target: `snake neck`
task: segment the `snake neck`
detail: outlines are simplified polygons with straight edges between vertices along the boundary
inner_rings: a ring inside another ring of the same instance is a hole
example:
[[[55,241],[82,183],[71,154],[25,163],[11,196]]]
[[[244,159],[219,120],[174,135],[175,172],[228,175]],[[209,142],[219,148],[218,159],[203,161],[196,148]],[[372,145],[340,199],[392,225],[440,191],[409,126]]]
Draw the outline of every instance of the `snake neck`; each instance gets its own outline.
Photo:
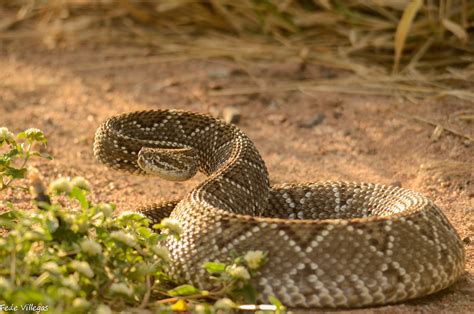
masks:
[[[209,177],[189,194],[208,205],[240,214],[256,214],[267,206],[269,191],[268,173],[265,165],[254,145],[246,135],[234,126],[206,115],[174,110],[159,110],[128,113],[113,117],[101,125],[96,132],[94,146],[94,154],[102,162],[114,169],[140,175],[145,175],[144,171],[138,164],[138,153],[143,147],[158,148],[192,148],[197,152],[199,170]],[[230,189],[236,193],[227,193]]]

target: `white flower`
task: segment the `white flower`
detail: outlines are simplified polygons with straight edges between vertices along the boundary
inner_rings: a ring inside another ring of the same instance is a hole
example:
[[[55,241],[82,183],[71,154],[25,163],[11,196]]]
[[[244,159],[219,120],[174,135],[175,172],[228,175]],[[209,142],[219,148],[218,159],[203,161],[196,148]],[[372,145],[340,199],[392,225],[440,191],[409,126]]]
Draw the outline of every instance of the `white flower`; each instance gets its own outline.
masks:
[[[125,218],[129,216],[132,216],[136,214],[140,214],[142,213],[134,212],[129,210],[125,210],[127,211],[120,212],[117,217],[118,218]]]
[[[9,131],[8,128],[4,127],[0,127],[0,143],[4,141],[5,141],[8,143],[14,141],[14,134]]]
[[[263,252],[258,250],[256,251],[249,251],[245,254],[244,259],[250,269],[255,269],[259,268],[263,261],[265,256]]]
[[[100,304],[96,309],[95,314],[112,314],[112,310],[111,312],[110,306],[109,308],[108,306],[104,304]]]
[[[139,212],[128,211],[128,210],[120,213],[117,217],[117,219],[131,219],[135,220],[136,219],[140,219],[147,218],[145,215]]]
[[[241,279],[246,280],[250,279],[250,275],[248,271],[245,267],[241,266],[233,265],[226,269],[227,273],[236,279]]]
[[[130,247],[134,247],[136,244],[136,240],[134,236],[130,234],[126,233],[122,231],[115,231],[110,234],[110,236],[111,238],[118,241],[123,243]]]
[[[202,304],[196,304],[194,307],[194,312],[200,314],[205,314],[206,312],[206,307]]]
[[[168,249],[162,246],[158,245],[152,247],[153,252],[159,257],[166,262],[167,262],[170,260],[169,253]]]
[[[79,261],[75,260],[71,262],[71,267],[76,270],[76,271],[89,278],[92,278],[94,275],[94,273],[89,265],[90,264],[84,261]]]
[[[76,277],[75,279],[72,275],[68,277],[62,279],[62,285],[67,287],[71,289],[76,291],[80,289],[80,287],[78,283]]]
[[[71,299],[75,296],[75,292],[74,292],[69,289],[64,287],[59,287],[57,291],[57,297],[63,299]]]
[[[110,292],[117,294],[121,294],[125,295],[130,296],[133,294],[133,289],[132,289],[124,283],[113,283],[110,288]]]
[[[172,233],[181,234],[183,230],[180,224],[176,219],[169,218],[165,218],[161,221],[161,225],[166,228],[170,230]]]
[[[49,184],[49,190],[58,194],[63,193],[67,193],[67,194],[71,192],[72,187],[70,181],[66,178],[62,177],[55,180]]]
[[[81,248],[83,252],[91,256],[99,255],[102,253],[102,249],[100,244],[93,240],[89,239],[86,239],[81,242]]]
[[[73,178],[70,183],[72,187],[76,187],[82,190],[89,191],[90,191],[90,183],[83,177],[79,176]]]
[[[112,213],[114,210],[113,206],[109,204],[101,204],[100,206],[99,204],[99,208],[104,214],[104,216],[109,217],[113,214]]]
[[[57,263],[51,261],[49,262],[44,263],[41,267],[42,270],[47,271],[53,274],[59,275],[60,274],[60,270],[58,265],[57,264]]]
[[[27,136],[33,136],[31,135],[41,134],[43,133],[40,129],[36,128],[28,128],[28,129],[24,131]]]
[[[217,300],[214,305],[214,308],[217,309],[228,310],[236,307],[235,303],[230,299],[228,298],[224,298]]]

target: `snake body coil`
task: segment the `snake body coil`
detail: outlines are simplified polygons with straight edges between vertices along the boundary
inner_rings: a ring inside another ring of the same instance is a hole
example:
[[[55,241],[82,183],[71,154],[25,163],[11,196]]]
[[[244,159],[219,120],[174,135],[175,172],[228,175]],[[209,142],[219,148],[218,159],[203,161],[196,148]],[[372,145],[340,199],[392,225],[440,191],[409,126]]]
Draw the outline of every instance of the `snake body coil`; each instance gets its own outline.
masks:
[[[358,307],[398,302],[430,294],[447,287],[459,278],[464,269],[464,252],[459,236],[439,208],[418,193],[397,187],[366,183],[324,182],[270,186],[266,167],[254,145],[238,128],[208,116],[185,111],[160,110],[128,113],[112,117],[100,126],[96,133],[94,148],[95,156],[111,168],[136,174],[146,174],[136,160],[142,148],[180,149],[187,148],[195,151],[199,170],[209,177],[190,192],[181,200],[149,206],[142,211],[156,222],[168,215],[178,220],[184,229],[180,240],[171,239],[168,243],[172,261],[171,272],[176,280],[192,283],[204,289],[212,285],[201,266],[206,261],[223,261],[232,250],[241,253],[251,250],[268,251],[268,262],[263,266],[255,283],[264,302],[273,294],[289,307]]]

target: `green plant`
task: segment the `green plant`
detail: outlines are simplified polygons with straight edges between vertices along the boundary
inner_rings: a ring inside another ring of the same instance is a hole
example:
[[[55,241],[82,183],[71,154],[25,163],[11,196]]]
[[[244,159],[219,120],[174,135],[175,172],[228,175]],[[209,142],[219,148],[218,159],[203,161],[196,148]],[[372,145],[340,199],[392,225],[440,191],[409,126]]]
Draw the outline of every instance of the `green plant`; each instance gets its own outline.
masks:
[[[168,218],[153,226],[148,218],[138,213],[126,212],[114,217],[115,206],[111,204],[92,204],[88,198],[90,183],[82,177],[76,177],[71,180],[67,178],[59,178],[50,183],[47,192],[47,202],[33,202],[36,206],[27,212],[16,209],[10,204],[10,210],[0,214],[0,227],[5,231],[0,240],[0,306],[9,305],[15,307],[7,310],[36,311],[48,311],[54,313],[80,313],[94,311],[98,313],[109,313],[113,310],[152,310],[160,312],[189,311],[200,313],[224,313],[241,308],[238,304],[257,302],[257,292],[250,283],[251,278],[266,261],[266,253],[253,250],[241,256],[234,254],[225,262],[208,262],[203,265],[216,285],[212,291],[201,290],[189,284],[177,286],[170,280],[168,273],[170,258],[165,242],[168,237],[179,238],[182,229],[176,221]],[[47,143],[40,130],[22,132],[17,136],[26,141],[21,145],[6,128],[2,128],[2,143],[10,144],[10,153],[3,154],[22,160],[20,168],[13,168],[10,163],[14,159],[9,159],[2,173],[12,174],[11,169],[16,169],[22,174],[10,177],[3,189],[9,188],[12,180],[25,177],[24,167],[29,157],[38,154],[31,151],[31,145],[35,142]],[[284,307],[274,298],[272,309],[279,311]]]
[[[0,191],[4,190],[11,186],[12,182],[17,179],[25,178],[27,170],[26,165],[31,157],[36,156],[51,159],[49,155],[32,150],[35,143],[39,143],[45,145],[47,144],[47,140],[41,130],[35,128],[31,128],[17,134],[16,136],[5,127],[0,127],[0,148],[6,146],[6,151],[0,154]]]

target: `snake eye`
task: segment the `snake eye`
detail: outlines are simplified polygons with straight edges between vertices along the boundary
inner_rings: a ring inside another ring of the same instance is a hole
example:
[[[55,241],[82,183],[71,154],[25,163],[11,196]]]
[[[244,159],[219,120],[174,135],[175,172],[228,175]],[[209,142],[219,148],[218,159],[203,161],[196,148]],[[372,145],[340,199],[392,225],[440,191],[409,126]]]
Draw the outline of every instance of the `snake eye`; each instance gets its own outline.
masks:
[[[199,163],[197,155],[194,150],[189,148],[177,149],[168,149],[144,147],[139,151],[137,162],[141,169],[148,174],[158,176],[164,179],[172,181],[182,181],[190,179],[196,174],[199,167]]]

